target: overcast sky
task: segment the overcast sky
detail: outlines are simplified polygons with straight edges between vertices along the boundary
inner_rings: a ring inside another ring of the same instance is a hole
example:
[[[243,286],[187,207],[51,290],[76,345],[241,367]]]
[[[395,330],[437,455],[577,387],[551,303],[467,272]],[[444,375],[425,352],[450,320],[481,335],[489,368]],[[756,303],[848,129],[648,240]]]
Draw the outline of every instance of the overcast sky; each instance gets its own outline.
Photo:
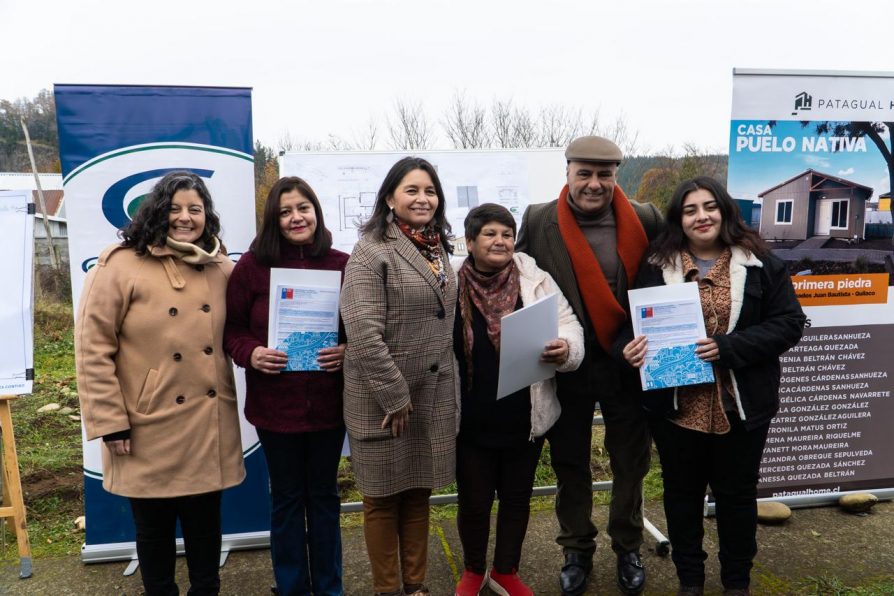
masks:
[[[349,139],[363,129],[371,116],[383,120],[396,98],[423,102],[434,119],[457,89],[483,103],[509,98],[528,107],[559,103],[598,109],[606,122],[621,114],[639,133],[639,149],[655,151],[688,143],[725,152],[728,145],[733,67],[751,68],[894,71],[890,34],[894,8],[892,0],[617,0],[337,0],[311,1],[155,0],[151,2],[82,0],[0,0],[0,42],[3,46],[0,98],[31,96],[55,83],[212,85],[253,87],[254,137],[273,146],[286,130],[295,138],[324,139],[330,132]]]

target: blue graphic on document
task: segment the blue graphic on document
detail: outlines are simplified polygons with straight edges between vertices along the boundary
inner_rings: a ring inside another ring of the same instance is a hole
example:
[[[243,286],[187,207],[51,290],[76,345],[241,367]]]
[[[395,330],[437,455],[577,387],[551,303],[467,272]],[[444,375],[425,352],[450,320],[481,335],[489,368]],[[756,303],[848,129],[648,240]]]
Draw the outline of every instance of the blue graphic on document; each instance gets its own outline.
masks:
[[[643,373],[644,389],[649,390],[703,383],[714,382],[714,377],[711,364],[701,360],[695,355],[696,344],[660,348],[642,369]]]
[[[288,357],[287,371],[317,371],[322,370],[317,362],[318,353],[320,349],[337,345],[338,332],[294,332],[281,340],[276,349],[286,353]]]

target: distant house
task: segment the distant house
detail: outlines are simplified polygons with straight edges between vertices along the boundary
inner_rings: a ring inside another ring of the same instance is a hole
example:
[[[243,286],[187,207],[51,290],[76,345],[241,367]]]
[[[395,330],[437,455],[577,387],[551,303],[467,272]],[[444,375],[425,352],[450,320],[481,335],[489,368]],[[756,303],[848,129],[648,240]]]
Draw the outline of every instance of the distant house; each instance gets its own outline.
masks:
[[[760,233],[763,238],[771,240],[803,240],[815,236],[825,236],[845,238],[864,238],[866,202],[872,195],[873,188],[809,169],[758,194],[762,201]]]
[[[41,186],[44,195],[47,218],[54,244],[57,248],[59,254],[65,263],[68,259],[68,246],[67,223],[61,174],[39,174]],[[37,206],[39,200],[33,173],[0,173],[0,190],[30,190],[32,194],[32,200]],[[51,261],[46,232],[41,211],[37,207],[35,216],[34,229],[34,244],[36,263],[40,265],[48,265]]]

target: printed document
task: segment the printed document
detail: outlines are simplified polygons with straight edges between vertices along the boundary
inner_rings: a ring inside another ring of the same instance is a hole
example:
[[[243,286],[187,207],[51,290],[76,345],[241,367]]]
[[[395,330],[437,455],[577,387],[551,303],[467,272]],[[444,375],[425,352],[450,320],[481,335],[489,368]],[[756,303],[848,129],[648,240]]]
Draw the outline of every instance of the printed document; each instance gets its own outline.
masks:
[[[271,275],[268,331],[268,346],[288,354],[288,362],[285,371],[322,371],[317,361],[319,349],[338,345],[339,304],[341,272],[335,271],[272,268]]]
[[[558,305],[557,294],[553,293],[501,319],[500,363],[497,399],[505,397],[536,382],[551,378],[555,375],[556,365],[541,362],[540,357],[548,341],[558,338]]]
[[[695,282],[632,290],[628,291],[634,336],[646,335],[648,344],[644,363],[640,370],[643,390],[649,390],[713,382],[714,378],[712,364],[699,359],[695,353],[696,346],[695,341],[706,337],[698,286]]]

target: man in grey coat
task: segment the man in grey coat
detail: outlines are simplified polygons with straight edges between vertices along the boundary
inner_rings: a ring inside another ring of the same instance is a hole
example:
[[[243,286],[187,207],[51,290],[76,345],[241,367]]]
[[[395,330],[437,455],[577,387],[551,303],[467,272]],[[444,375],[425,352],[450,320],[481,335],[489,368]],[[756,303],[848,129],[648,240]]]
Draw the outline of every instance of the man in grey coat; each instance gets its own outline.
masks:
[[[613,480],[608,530],[617,559],[617,582],[624,593],[637,594],[644,589],[645,571],[638,552],[643,541],[642,481],[649,468],[651,443],[645,414],[640,405],[639,377],[612,359],[610,345],[626,319],[627,291],[631,286],[649,243],[664,225],[656,206],[629,201],[617,183],[617,170],[624,155],[612,141],[593,135],[572,140],[565,152],[567,184],[555,201],[529,206],[524,215],[516,247],[536,259],[537,265],[553,276],[585,329],[586,356],[578,371],[557,374],[557,391],[563,414],[547,435],[558,486],[556,513],[561,529],[556,541],[563,549],[565,562],[560,575],[561,593],[572,596],[584,593],[591,568],[597,530],[591,519],[592,503],[590,460],[593,410],[598,400],[605,425],[605,445],[610,458]]]

